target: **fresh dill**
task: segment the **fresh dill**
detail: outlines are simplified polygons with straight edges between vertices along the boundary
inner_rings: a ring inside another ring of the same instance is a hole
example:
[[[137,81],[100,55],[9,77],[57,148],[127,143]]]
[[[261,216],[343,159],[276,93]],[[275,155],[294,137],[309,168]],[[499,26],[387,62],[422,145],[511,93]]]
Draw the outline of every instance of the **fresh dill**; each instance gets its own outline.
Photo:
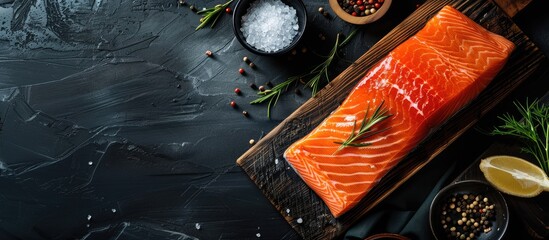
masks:
[[[521,150],[534,156],[536,159],[540,167],[549,175],[549,105],[543,105],[537,100],[536,100],[529,104],[527,99],[525,106],[515,101],[514,103],[522,119],[518,119],[508,113],[498,117],[499,119],[503,121],[503,125],[498,126],[492,131],[492,135],[503,135],[516,137],[522,141],[524,145]]]

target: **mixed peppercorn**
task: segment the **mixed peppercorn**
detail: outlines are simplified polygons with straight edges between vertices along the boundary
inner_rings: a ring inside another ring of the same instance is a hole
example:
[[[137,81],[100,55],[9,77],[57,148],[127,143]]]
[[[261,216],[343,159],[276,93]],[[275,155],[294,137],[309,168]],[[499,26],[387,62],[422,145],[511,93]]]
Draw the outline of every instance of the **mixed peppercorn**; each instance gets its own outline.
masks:
[[[492,231],[492,223],[495,219],[495,205],[486,197],[482,195],[468,194],[455,194],[449,198],[442,207],[442,210],[440,220],[448,239],[463,239],[470,240],[475,239],[482,234]]]
[[[344,11],[353,16],[367,16],[373,14],[383,5],[384,1],[385,0],[338,0],[338,3]]]

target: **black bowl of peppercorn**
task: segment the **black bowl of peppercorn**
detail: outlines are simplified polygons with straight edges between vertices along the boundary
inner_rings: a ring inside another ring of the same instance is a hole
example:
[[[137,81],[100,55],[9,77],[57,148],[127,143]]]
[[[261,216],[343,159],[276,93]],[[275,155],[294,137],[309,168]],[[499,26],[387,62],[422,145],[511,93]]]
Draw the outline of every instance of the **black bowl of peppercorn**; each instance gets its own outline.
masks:
[[[468,180],[452,184],[444,188],[436,195],[431,204],[430,208],[429,219],[431,230],[436,239],[478,239],[482,240],[487,239],[494,240],[501,239],[505,234],[509,221],[509,211],[505,200],[502,194],[494,188],[485,182],[472,180]]]
[[[360,25],[374,22],[381,18],[388,10],[391,4],[392,0],[329,0],[330,6],[336,15],[343,20],[349,23]]]

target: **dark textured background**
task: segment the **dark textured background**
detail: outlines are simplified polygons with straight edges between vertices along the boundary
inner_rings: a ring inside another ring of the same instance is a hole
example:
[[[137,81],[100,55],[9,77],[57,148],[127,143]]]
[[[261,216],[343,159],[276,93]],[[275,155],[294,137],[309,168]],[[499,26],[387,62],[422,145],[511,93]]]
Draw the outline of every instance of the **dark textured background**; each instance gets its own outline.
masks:
[[[329,10],[327,1],[306,0],[309,19],[306,35],[296,55],[276,58],[255,56],[243,48],[234,37],[230,15],[224,14],[214,29],[194,30],[201,17],[174,1],[142,0],[15,0],[0,0],[0,239],[258,239],[297,238],[296,234],[234,162],[249,146],[248,140],[261,138],[308,98],[310,91],[302,89],[303,95],[296,95],[291,91],[280,99],[269,121],[265,105],[252,106],[247,103],[257,97],[248,84],[264,85],[267,81],[277,83],[294,74],[301,73],[321,60],[316,54],[325,55],[331,47],[337,32],[348,34],[354,27],[333,17],[326,18],[316,11],[320,5]],[[342,57],[331,70],[335,76],[414,10],[418,0],[396,1],[387,14],[379,21],[361,28],[358,34],[343,50]],[[549,56],[549,20],[544,11],[540,0],[535,2],[514,20]],[[548,84],[541,83],[545,88],[524,86],[512,97],[539,96],[549,89]],[[222,1],[189,1],[200,8],[214,6]],[[242,60],[244,56],[250,57],[259,68],[249,69]],[[227,104],[234,99],[240,107],[235,110]],[[232,92],[238,86],[244,93],[238,97]],[[213,58],[207,58],[204,53],[207,49],[215,53]],[[468,149],[473,153],[482,149],[483,144]],[[247,69],[248,75],[237,74],[240,67]],[[250,118],[242,117],[241,110],[248,110]],[[318,38],[319,32],[326,36],[326,41]],[[302,46],[309,50],[301,54]]]

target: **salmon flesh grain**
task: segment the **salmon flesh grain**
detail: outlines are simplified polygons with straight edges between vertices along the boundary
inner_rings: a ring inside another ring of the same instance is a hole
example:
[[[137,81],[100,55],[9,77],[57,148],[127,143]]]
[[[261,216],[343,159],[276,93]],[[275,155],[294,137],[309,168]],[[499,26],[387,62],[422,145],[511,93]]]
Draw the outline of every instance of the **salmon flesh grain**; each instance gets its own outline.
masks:
[[[358,203],[387,172],[398,163],[426,137],[432,129],[438,127],[477,96],[492,80],[503,67],[514,48],[514,44],[503,37],[490,32],[450,6],[445,6],[416,34],[397,47],[370,69],[340,106],[309,134],[294,143],[285,151],[284,156],[310,188],[320,196],[335,217],[339,217]],[[353,131],[357,132],[367,112],[370,116],[381,103],[391,116],[373,127],[371,131],[387,129],[379,133],[359,141],[359,146],[349,146],[339,150],[341,143],[348,139]],[[360,143],[372,144],[360,147]]]

